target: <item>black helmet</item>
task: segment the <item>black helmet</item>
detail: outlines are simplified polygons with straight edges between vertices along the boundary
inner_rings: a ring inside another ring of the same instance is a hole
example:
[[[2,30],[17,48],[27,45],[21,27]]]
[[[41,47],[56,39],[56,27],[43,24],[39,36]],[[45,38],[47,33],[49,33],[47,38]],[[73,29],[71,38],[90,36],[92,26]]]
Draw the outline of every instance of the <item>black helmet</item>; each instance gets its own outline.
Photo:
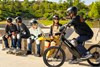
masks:
[[[58,15],[54,15],[53,18],[54,19],[55,19],[59,20],[59,16]]]
[[[21,21],[19,22],[22,22],[22,18],[19,16],[17,17],[16,17],[15,21],[17,22]]]
[[[38,24],[37,20],[36,19],[32,19],[30,22],[31,27],[33,24]]]
[[[70,6],[67,10],[68,14],[75,13],[73,14],[77,14],[77,10],[78,12],[77,7],[73,6],[71,8]]]
[[[10,17],[9,17],[5,20],[7,20],[7,22],[11,23],[12,22],[12,18]]]

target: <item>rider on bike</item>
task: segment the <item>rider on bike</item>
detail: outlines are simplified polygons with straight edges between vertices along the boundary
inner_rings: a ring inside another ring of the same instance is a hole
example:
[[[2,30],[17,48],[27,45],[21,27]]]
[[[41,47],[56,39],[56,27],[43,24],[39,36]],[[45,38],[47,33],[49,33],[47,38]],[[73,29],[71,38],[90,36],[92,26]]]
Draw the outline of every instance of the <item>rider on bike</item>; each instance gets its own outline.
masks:
[[[79,35],[76,39],[78,45],[76,47],[82,56],[81,59],[87,59],[91,57],[92,56],[89,51],[87,51],[85,47],[84,48],[84,44],[83,46],[82,43],[92,38],[93,36],[93,32],[90,27],[86,24],[84,20],[82,20],[82,18],[78,15],[77,14],[78,11],[76,7],[74,6],[73,6],[69,8],[68,7],[67,12],[71,19],[71,21],[67,24],[69,27],[72,26],[74,27],[76,33]],[[70,63],[74,64],[72,63],[77,63],[77,59],[74,55],[72,59],[70,62]]]

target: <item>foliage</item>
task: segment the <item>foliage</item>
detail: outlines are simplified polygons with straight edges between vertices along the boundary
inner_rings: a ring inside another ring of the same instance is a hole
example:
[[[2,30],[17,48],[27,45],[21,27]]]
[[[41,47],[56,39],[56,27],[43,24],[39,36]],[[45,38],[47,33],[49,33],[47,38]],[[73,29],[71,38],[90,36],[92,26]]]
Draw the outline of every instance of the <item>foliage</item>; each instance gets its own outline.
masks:
[[[61,19],[65,19],[66,15],[66,9],[71,6],[75,6],[78,7],[78,12],[79,10],[78,14],[80,14],[84,13],[84,17],[88,17],[88,16],[92,18],[99,18],[100,16],[100,2],[99,0],[94,3],[92,3],[92,4],[88,6],[84,4],[85,3],[80,0],[67,0],[64,2],[61,1],[63,0],[59,0],[59,3],[54,2],[50,2],[46,0],[40,1],[42,0],[34,1],[36,0],[30,1],[26,0],[22,1],[16,0],[0,0],[0,20],[4,20],[5,19],[9,16],[13,17],[14,18],[17,16],[22,16],[24,18],[29,18],[27,19],[34,18],[39,18],[52,20],[52,16],[55,14],[58,14],[59,15]]]
[[[99,5],[100,1],[99,3],[97,2],[93,3],[93,4],[89,13],[89,16],[95,18],[99,18],[100,16],[100,3]]]

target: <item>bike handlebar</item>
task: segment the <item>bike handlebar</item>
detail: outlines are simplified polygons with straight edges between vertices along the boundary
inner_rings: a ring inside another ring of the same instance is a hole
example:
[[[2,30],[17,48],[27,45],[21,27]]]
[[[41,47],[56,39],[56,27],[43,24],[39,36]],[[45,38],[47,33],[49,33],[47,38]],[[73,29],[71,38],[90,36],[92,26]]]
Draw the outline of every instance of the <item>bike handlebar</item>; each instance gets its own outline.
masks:
[[[64,24],[66,25],[61,26],[59,30],[61,33],[64,33],[68,26],[69,27],[71,26],[68,24]]]

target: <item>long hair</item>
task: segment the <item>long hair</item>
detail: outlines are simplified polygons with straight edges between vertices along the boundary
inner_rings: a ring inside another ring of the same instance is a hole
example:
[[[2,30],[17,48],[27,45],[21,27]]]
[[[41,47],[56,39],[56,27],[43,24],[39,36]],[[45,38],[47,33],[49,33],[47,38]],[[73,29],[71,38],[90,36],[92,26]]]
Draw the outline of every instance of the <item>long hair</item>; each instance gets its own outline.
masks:
[[[53,28],[55,24],[55,23],[53,19],[52,30]],[[60,25],[59,20],[57,24],[58,24],[58,26]],[[58,28],[59,27],[57,27],[57,28]]]

